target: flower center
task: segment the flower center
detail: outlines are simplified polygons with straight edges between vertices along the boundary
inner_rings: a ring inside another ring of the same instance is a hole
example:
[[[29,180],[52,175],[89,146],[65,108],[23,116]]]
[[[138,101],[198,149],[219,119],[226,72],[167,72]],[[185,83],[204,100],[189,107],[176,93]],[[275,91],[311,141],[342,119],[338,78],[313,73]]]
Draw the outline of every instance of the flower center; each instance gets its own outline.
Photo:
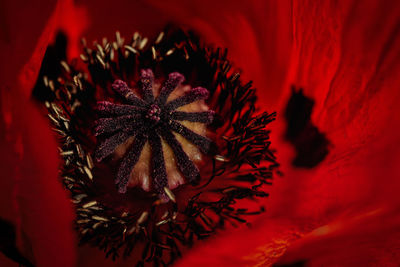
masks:
[[[104,39],[90,48],[82,41],[84,49],[80,57],[87,66],[83,70],[75,68],[81,64],[57,64],[54,69],[63,66],[59,77],[51,72],[37,82],[38,97],[43,97],[53,127],[57,133],[63,163],[60,169],[60,174],[76,208],[76,225],[82,244],[96,245],[114,259],[121,255],[134,257],[128,260],[137,265],[169,265],[197,240],[210,236],[221,228],[246,221],[247,216],[263,212],[265,208],[255,209],[253,201],[268,196],[264,186],[270,185],[273,174],[278,165],[270,148],[268,124],[275,119],[275,113],[259,112],[256,103],[256,94],[251,82],[245,84],[227,59],[227,50],[209,47],[195,36],[178,29],[172,29],[161,33],[154,42],[145,45],[150,40],[136,33],[125,44],[118,31],[115,40]],[[52,57],[49,64],[55,64]],[[184,85],[184,76],[188,78]],[[158,76],[154,77],[153,69]]]
[[[116,156],[120,155],[122,159],[116,175],[116,182],[119,193],[125,193],[129,185],[141,185],[145,191],[154,190],[164,202],[173,199],[169,191],[184,183],[182,175],[192,184],[196,184],[200,178],[200,172],[194,161],[200,161],[199,151],[209,155],[214,154],[216,150],[216,146],[212,140],[200,133],[205,132],[206,125],[212,122],[215,113],[201,104],[209,95],[208,89],[198,87],[185,91],[180,84],[185,80],[182,74],[176,72],[168,74],[168,78],[163,84],[158,95],[154,95],[154,75],[152,69],[145,69],[140,72],[140,84],[138,88],[143,98],[138,97],[130,87],[123,80],[115,80],[112,86],[113,90],[125,99],[123,104],[117,104],[106,101],[99,101],[97,107],[99,119],[95,123],[95,134],[99,140],[95,154],[96,160],[101,161],[112,154]]]
[[[160,121],[161,110],[159,106],[155,104],[152,104],[148,110],[147,113],[145,117],[150,120],[154,122],[156,122]]]

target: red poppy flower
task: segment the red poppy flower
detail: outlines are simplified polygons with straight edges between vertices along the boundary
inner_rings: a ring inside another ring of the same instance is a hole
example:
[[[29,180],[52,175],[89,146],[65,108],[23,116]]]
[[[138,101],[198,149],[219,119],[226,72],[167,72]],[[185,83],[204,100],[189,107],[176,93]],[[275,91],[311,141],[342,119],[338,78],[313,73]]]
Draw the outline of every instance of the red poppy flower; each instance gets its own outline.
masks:
[[[277,110],[278,117],[273,128],[273,141],[284,176],[275,179],[267,203],[267,213],[253,222],[252,227],[227,231],[193,247],[177,265],[185,266],[222,265],[288,265],[293,264],[339,266],[395,266],[399,261],[399,198],[396,193],[400,188],[398,164],[400,126],[399,121],[400,43],[399,34],[400,5],[395,1],[329,1],[324,3],[283,1],[222,1],[154,1],[121,2],[92,1],[81,3],[62,1],[22,6],[10,1],[0,3],[0,44],[1,64],[0,117],[2,207],[0,217],[3,225],[11,226],[17,235],[7,234],[0,248],[10,258],[35,262],[36,266],[122,266],[130,262],[105,260],[102,253],[89,247],[78,248],[72,226],[74,214],[66,193],[57,179],[58,171],[57,145],[46,119],[42,117],[31,98],[31,94],[46,47],[52,42],[56,31],[62,27],[69,39],[68,57],[78,57],[78,40],[84,34],[88,40],[109,36],[116,30],[127,33],[137,30],[152,35],[170,21],[182,27],[195,30],[205,41],[228,49],[235,66],[242,68],[244,78],[253,80],[258,90],[259,106],[267,110]],[[13,265],[7,258],[0,258],[4,266]]]

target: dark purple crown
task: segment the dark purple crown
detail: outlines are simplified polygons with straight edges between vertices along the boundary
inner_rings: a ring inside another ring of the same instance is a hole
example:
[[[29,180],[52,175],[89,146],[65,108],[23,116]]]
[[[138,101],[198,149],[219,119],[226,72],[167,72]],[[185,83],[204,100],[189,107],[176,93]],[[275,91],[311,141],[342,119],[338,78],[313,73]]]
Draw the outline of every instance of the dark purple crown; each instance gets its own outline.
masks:
[[[184,76],[178,72],[171,73],[161,89],[158,97],[154,97],[153,90],[154,76],[151,69],[141,70],[139,90],[142,96],[140,99],[128,86],[123,80],[114,81],[112,88],[125,99],[126,104],[116,104],[106,101],[98,102],[97,108],[100,119],[96,120],[95,135],[102,140],[97,146],[95,155],[97,161],[101,161],[114,152],[118,146],[125,143],[130,137],[134,136],[134,140],[128,151],[124,156],[120,166],[115,181],[121,194],[126,192],[132,170],[138,161],[145,144],[149,142],[151,149],[151,175],[153,183],[153,188],[162,198],[166,199],[166,187],[168,191],[168,181],[161,141],[164,140],[174,152],[176,163],[183,176],[192,184],[197,183],[201,176],[198,169],[185,152],[173,133],[176,132],[195,145],[205,154],[213,153],[217,146],[208,138],[198,134],[183,125],[178,121],[188,121],[208,124],[212,122],[215,115],[214,111],[194,112],[177,111],[176,109],[199,100],[208,99],[209,93],[207,89],[200,87],[194,88],[174,100],[167,102],[169,96],[184,80]]]

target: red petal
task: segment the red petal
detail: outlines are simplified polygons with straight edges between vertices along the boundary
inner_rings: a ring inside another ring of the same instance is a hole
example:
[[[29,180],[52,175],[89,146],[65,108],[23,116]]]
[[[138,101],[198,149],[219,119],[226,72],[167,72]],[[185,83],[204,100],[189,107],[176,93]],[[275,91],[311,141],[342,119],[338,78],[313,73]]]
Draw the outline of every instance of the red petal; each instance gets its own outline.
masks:
[[[313,115],[313,121],[332,143],[330,155],[320,166],[312,171],[303,171],[287,168],[286,177],[274,186],[271,199],[271,213],[281,216],[291,216],[307,220],[309,225],[321,225],[328,223],[325,229],[336,228],[320,239],[312,234],[293,248],[287,257],[293,260],[301,260],[300,254],[309,254],[307,258],[315,259],[316,266],[328,264],[332,255],[337,255],[335,263],[348,266],[354,265],[363,266],[369,261],[387,257],[387,249],[392,246],[399,246],[394,236],[397,232],[395,227],[379,227],[390,221],[390,217],[397,218],[399,213],[397,209],[400,201],[396,193],[400,190],[400,171],[398,171],[400,146],[400,109],[398,103],[400,99],[399,86],[400,68],[399,59],[400,51],[399,22],[400,6],[398,2],[365,1],[363,2],[349,1],[338,5],[327,2],[317,5],[310,3],[295,5],[293,9],[294,35],[293,59],[288,82],[304,87],[305,94],[315,99],[316,105]],[[384,210],[385,214],[358,221],[358,216],[365,216],[360,210]],[[376,265],[394,264],[399,257],[395,255]],[[317,251],[328,251],[333,250],[319,257]],[[339,221],[342,225],[339,229],[335,226]],[[363,246],[359,246],[363,241],[367,243]],[[365,234],[365,239],[359,237]]]
[[[297,85],[304,86],[305,94],[313,98],[316,103],[312,120],[333,144],[330,154],[321,166],[312,171],[301,171],[287,167],[286,177],[275,186],[274,206],[277,212],[281,207],[289,208],[292,215],[305,217],[326,218],[330,214],[340,213],[351,205],[365,205],[382,201],[391,203],[395,199],[394,190],[399,188],[397,164],[398,160],[400,129],[400,107],[398,103],[400,99],[399,85],[400,67],[398,58],[400,50],[400,35],[396,34],[399,24],[400,5],[396,2],[382,5],[380,1],[369,1],[362,4],[362,9],[359,3],[335,5],[327,4],[294,6],[294,14],[295,42],[293,50],[294,59],[289,81]],[[319,22],[317,14],[324,14]],[[283,152],[284,162],[289,162]]]
[[[108,39],[115,38],[115,32],[120,31],[122,36],[130,39],[134,32],[138,31],[142,33],[143,35],[152,37],[165,27],[167,22],[171,17],[156,10],[144,1],[128,1],[130,0],[114,1],[111,5],[109,1],[90,0],[82,2],[82,6],[86,8],[88,17],[89,25],[85,32],[83,34],[89,43],[89,44],[94,40],[100,40],[104,37],[107,37]]]
[[[83,29],[87,25],[85,14],[83,9],[75,7],[72,0],[66,0],[62,1],[51,1],[43,2],[39,5],[31,3],[22,4],[14,1],[5,1],[0,4],[0,15],[3,21],[0,31],[0,56],[4,65],[1,66],[0,79],[3,83],[2,86],[11,88],[15,86],[17,78],[20,83],[24,93],[22,97],[26,98],[30,97],[31,91],[36,80],[40,65],[48,43],[52,41],[55,32],[61,28],[68,34],[71,39],[71,44],[69,48],[69,53],[77,57],[77,41]]]
[[[253,80],[255,85],[259,89],[258,94],[263,103],[271,110],[276,107],[285,79],[290,57],[291,39],[291,1],[228,1],[183,1],[179,0],[167,1],[151,0],[152,4],[170,16],[173,21],[188,28],[193,29],[200,33],[208,43],[228,48],[230,57],[235,66],[243,70],[244,79]]]
[[[43,31],[48,20],[56,6],[56,2],[52,1],[43,2],[39,5],[22,4],[14,1],[1,1],[0,16],[2,20],[0,35],[0,50],[1,64],[0,79],[2,82],[2,89],[15,87],[17,78],[24,67],[26,71],[23,83],[26,83],[27,77],[34,77],[32,82],[33,84],[43,54],[51,34],[51,28],[47,27],[45,31]],[[29,97],[32,86],[28,86],[24,91],[24,98]],[[32,58],[30,64],[26,64],[30,58]]]
[[[12,182],[15,188],[9,191],[13,194],[7,193],[7,202],[14,205],[7,207],[17,216],[17,230],[20,246],[26,256],[38,266],[73,266],[75,259],[75,242],[72,223],[74,217],[69,199],[58,179],[58,169],[59,163],[56,142],[47,122],[32,105],[23,100],[17,90],[7,93],[3,91],[1,95],[3,101],[2,110],[7,112],[7,118],[2,117],[2,125],[5,125],[5,133],[2,137],[2,144],[7,143],[2,148],[1,155],[8,157],[6,166],[2,165],[2,172],[9,175],[3,176]]]
[[[75,261],[75,237],[73,231],[73,225],[74,215],[67,192],[63,189],[58,176],[59,172],[59,159],[57,153],[57,144],[48,124],[33,107],[26,107],[26,112],[29,112],[29,126],[25,128],[22,134],[23,152],[23,156],[21,160],[21,176],[17,189],[17,199],[21,214],[21,227],[30,240],[35,258],[38,266],[73,266]]]
[[[8,118],[5,124],[2,116],[2,124],[7,126],[1,141],[8,144],[2,147],[1,155],[8,156],[7,166],[2,165],[2,173],[9,174],[3,177],[12,181],[14,188],[8,196],[7,202],[11,202],[14,206],[8,207],[16,216],[17,230],[19,245],[25,255],[38,266],[73,266],[75,259],[75,240],[73,230],[73,212],[68,196],[58,179],[59,165],[56,142],[47,122],[30,103],[25,102],[17,90],[7,94],[3,91],[1,96],[9,105],[2,105],[2,109],[6,111]]]
[[[39,5],[21,5],[21,3],[2,2],[2,10],[4,14],[5,22],[1,34],[0,52],[2,60],[5,64],[1,66],[0,77],[3,83],[0,93],[2,114],[0,122],[2,131],[1,140],[1,157],[7,165],[2,165],[1,170],[7,179],[2,179],[2,186],[5,182],[8,186],[1,189],[7,191],[2,194],[9,206],[1,209],[1,216],[5,217],[18,225],[17,229],[19,245],[25,255],[38,266],[73,266],[75,261],[75,239],[72,227],[73,214],[69,200],[58,179],[58,163],[57,146],[46,119],[41,116],[33,105],[28,100],[40,66],[45,49],[57,26],[60,13],[68,2],[46,3]]]
[[[179,0],[167,1],[152,0],[148,2],[136,1],[120,1],[111,5],[106,1],[86,1],[85,5],[89,11],[90,26],[85,34],[88,40],[100,39],[104,36],[113,38],[115,30],[120,30],[122,34],[128,36],[137,30],[148,36],[153,36],[169,22],[173,22],[180,26],[195,30],[204,37],[204,41],[229,49],[229,54],[236,67],[241,68],[245,79],[252,79],[259,90],[260,97],[271,109],[275,107],[281,94],[289,63],[291,43],[291,10],[290,1],[285,0],[277,2],[269,1],[259,1],[253,0],[244,2],[238,0],[226,2],[212,1],[183,1]]]
[[[304,230],[299,221],[290,221],[279,218],[277,219],[271,218],[267,220],[259,220],[253,224],[251,228],[243,228],[223,233],[216,237],[199,244],[185,255],[181,260],[177,262],[176,266],[199,266],[270,266],[283,254],[290,243],[302,236],[301,232]]]
[[[397,193],[400,188],[400,176],[398,155],[400,151],[400,117],[399,64],[400,46],[399,23],[400,5],[396,2],[367,1],[362,2],[350,1],[341,3],[327,2],[317,4],[310,2],[294,3],[291,9],[293,42],[290,61],[291,65],[285,88],[289,94],[291,84],[304,87],[306,95],[311,97],[317,102],[312,119],[322,132],[326,133],[333,145],[327,159],[318,167],[312,170],[302,170],[291,168],[290,161],[292,154],[291,148],[279,138],[285,127],[281,119],[275,132],[276,136],[274,146],[279,149],[279,158],[283,165],[282,169],[286,174],[284,178],[277,179],[272,189],[268,212],[270,219],[265,219],[265,227],[269,228],[271,219],[277,223],[292,220],[296,223],[288,228],[303,233],[336,219],[345,213],[352,212],[358,214],[360,210],[387,209],[388,216],[397,216],[399,200]],[[198,256],[188,257],[182,264],[201,262],[205,264],[221,263],[225,260],[238,259],[247,254],[249,245],[255,251],[260,239],[265,238],[265,245],[274,242],[266,229],[257,229],[258,236],[249,231],[248,236],[255,239],[247,242],[246,234],[218,239],[198,249]],[[358,232],[378,236],[385,229],[377,227],[379,219],[373,219],[369,230]],[[283,97],[281,101],[282,108],[287,103],[287,97]],[[346,234],[337,238],[346,243]],[[385,236],[396,231],[392,226]],[[375,250],[378,254],[383,255],[385,250]],[[361,248],[353,257],[360,257]],[[277,20],[288,19],[280,15]],[[374,243],[375,239],[371,237],[368,242]],[[221,24],[225,23],[221,14]],[[284,243],[284,251],[289,243]],[[324,244],[320,242],[315,248]],[[242,32],[240,27],[234,28]]]
[[[398,229],[400,222],[400,214],[395,210],[391,210],[384,208],[377,209],[358,213],[354,215],[347,215],[327,225],[318,228],[292,244],[284,255],[279,261],[280,264],[290,264],[296,262],[306,261],[308,265],[313,266],[396,266],[400,260],[400,255],[398,251],[400,248],[400,232]]]
[[[140,13],[138,25],[144,28],[156,28],[168,16],[201,32],[208,40],[231,49],[231,54],[237,66],[243,66],[246,75],[255,80],[257,87],[271,89],[262,92],[266,104],[275,105],[285,78],[287,63],[291,64],[286,89],[292,83],[305,87],[305,94],[317,100],[313,121],[330,139],[334,146],[329,156],[321,166],[312,171],[300,171],[288,167],[289,157],[284,144],[278,145],[286,176],[274,186],[270,204],[270,216],[279,216],[276,223],[292,218],[303,218],[309,227],[323,224],[351,209],[356,210],[361,207],[394,206],[398,204],[396,193],[399,188],[398,175],[399,127],[398,82],[399,72],[399,47],[398,28],[399,6],[396,1],[382,3],[378,1],[335,3],[326,2],[318,5],[306,2],[292,6],[287,3],[279,4],[251,2],[243,6],[234,3],[221,4],[215,3],[178,2],[166,5],[156,4],[164,10],[166,15],[160,20],[153,20],[152,10],[145,4],[138,4],[142,9],[133,10],[124,6],[112,5],[117,15],[107,20],[110,6],[105,3],[94,4],[100,14],[93,15],[94,27],[100,31],[91,30],[90,34],[97,38],[105,32],[110,35],[117,27],[129,31],[137,28],[130,23],[132,12]],[[241,249],[233,249],[234,245],[243,242],[247,234],[242,234],[233,242],[228,238],[226,252],[231,248],[239,254]],[[270,240],[280,230],[273,227],[270,235],[267,229],[261,228],[259,237]],[[287,224],[288,229],[297,229],[296,224]],[[265,10],[272,10],[270,15],[265,20]],[[282,105],[287,100],[282,97]],[[293,35],[293,48],[291,41]]]

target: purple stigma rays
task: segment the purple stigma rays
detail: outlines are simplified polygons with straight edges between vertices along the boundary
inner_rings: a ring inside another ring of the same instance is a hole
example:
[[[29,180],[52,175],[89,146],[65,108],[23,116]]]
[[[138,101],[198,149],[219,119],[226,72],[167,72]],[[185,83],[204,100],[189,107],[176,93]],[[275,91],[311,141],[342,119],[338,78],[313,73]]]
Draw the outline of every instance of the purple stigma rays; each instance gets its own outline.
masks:
[[[156,192],[162,200],[167,201],[171,187],[167,161],[174,162],[177,169],[187,182],[195,184],[200,180],[200,172],[185,148],[189,144],[205,154],[212,154],[216,152],[216,147],[215,143],[189,126],[194,123],[204,128],[214,120],[215,112],[205,109],[203,104],[197,104],[202,110],[185,109],[184,107],[208,98],[209,94],[207,89],[199,87],[188,90],[183,90],[181,84],[184,80],[184,76],[176,72],[169,74],[168,79],[156,90],[154,75],[151,69],[140,71],[140,80],[138,84],[139,97],[123,80],[115,80],[112,86],[113,90],[124,99],[123,104],[117,104],[106,101],[97,102],[97,113],[99,118],[96,122],[94,131],[99,141],[95,153],[96,160],[101,161],[115,152],[119,146],[128,146],[123,156],[115,180],[119,193],[125,193],[135,168],[142,160],[147,160],[150,170],[148,174],[152,190]],[[168,147],[174,158],[169,160],[164,147]],[[150,188],[148,184],[142,181],[142,186],[146,191]],[[142,154],[149,154],[149,159],[143,159]]]

